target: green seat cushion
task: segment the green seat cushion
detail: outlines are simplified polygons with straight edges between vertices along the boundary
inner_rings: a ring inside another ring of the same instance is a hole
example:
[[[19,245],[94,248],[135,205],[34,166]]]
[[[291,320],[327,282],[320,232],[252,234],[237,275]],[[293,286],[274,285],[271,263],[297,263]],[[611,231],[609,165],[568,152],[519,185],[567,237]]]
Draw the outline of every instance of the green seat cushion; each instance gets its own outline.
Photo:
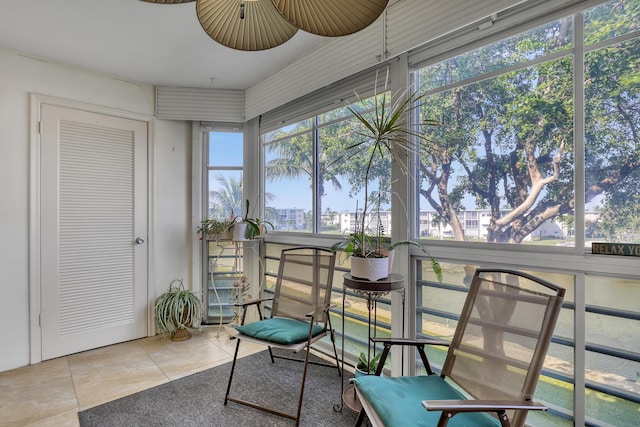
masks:
[[[279,344],[297,344],[307,340],[310,326],[308,322],[286,318],[274,317],[234,328],[242,334],[250,337],[267,341]],[[312,334],[314,337],[323,332],[324,328],[319,325],[314,325]]]
[[[464,399],[463,395],[438,375],[403,377],[385,377],[369,375],[356,378],[354,381],[359,391],[371,405],[385,425],[391,427],[431,427],[436,426],[441,415],[441,411],[428,411],[421,406],[422,400]],[[449,419],[448,427],[491,427],[500,426],[500,422],[486,413],[460,413]]]

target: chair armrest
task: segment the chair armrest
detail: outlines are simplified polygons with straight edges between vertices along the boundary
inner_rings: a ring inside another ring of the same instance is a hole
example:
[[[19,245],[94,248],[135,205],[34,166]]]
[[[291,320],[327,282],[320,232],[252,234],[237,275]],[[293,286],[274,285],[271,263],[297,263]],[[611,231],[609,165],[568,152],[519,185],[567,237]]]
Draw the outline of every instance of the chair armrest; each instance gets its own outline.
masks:
[[[233,306],[242,308],[242,314],[241,318],[240,325],[244,325],[247,311],[249,306],[255,306],[258,312],[259,318],[260,320],[264,320],[260,306],[260,303],[267,301],[271,301],[275,298],[262,298],[260,299],[254,299],[245,301],[237,302]]]
[[[372,337],[370,342],[377,343],[381,343],[384,345],[394,345],[413,346],[434,345],[449,346],[451,342],[440,340],[414,339],[404,338],[396,338]]]
[[[504,410],[547,410],[546,406],[534,401],[500,400],[424,400],[421,405],[428,411],[439,411],[455,413],[462,412],[494,412]]]
[[[306,317],[314,318],[318,316],[317,315],[328,312],[332,307],[334,305],[327,305],[324,307],[320,308],[317,310],[316,311],[305,314]]]
[[[275,300],[273,299],[275,298],[264,298],[260,299],[255,299],[239,302],[237,302],[233,305],[240,307],[246,307],[252,305],[258,304],[262,302]]]
[[[379,367],[384,364],[392,346],[394,345],[411,346],[415,347],[419,354],[428,375],[434,374],[424,349],[424,345],[431,345],[450,346],[449,342],[442,340],[413,339],[403,338],[371,338],[371,340],[374,344],[379,343],[383,343],[383,350],[382,355],[378,363]],[[377,371],[375,375],[379,375]]]

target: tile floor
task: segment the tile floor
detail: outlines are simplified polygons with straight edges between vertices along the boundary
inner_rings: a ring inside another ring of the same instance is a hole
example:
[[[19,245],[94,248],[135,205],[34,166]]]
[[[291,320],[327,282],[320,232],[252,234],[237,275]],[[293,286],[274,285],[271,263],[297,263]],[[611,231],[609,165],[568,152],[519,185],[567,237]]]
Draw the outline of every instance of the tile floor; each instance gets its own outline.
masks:
[[[79,427],[77,412],[139,391],[231,361],[236,341],[231,341],[227,335],[217,327],[207,326],[201,333],[195,332],[189,341],[173,342],[161,336],[145,338],[80,353],[5,372],[0,372],[0,427],[50,426],[61,427]],[[252,354],[265,348],[244,342],[240,349],[241,356]]]

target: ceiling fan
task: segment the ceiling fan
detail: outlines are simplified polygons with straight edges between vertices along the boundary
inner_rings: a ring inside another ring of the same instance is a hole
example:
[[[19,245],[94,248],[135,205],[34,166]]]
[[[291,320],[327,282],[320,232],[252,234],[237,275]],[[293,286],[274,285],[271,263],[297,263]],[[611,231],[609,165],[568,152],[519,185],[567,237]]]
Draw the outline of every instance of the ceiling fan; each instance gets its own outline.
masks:
[[[140,0],[148,3],[163,4],[181,4],[195,1],[197,17],[205,32],[217,42],[234,49],[246,51],[256,51],[272,48],[289,40],[299,29],[316,35],[332,37],[344,36],[355,33],[367,27],[379,17],[387,6],[389,0]]]

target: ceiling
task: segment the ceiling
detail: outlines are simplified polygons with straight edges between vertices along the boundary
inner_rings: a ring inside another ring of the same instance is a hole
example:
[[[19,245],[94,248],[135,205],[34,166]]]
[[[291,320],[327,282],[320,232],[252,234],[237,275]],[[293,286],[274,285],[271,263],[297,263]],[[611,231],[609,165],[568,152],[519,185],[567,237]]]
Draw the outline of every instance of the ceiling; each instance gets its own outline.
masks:
[[[161,86],[193,87],[227,89],[247,89],[332,39],[299,31],[293,38],[282,45],[265,51],[249,52],[237,51],[218,44],[203,31],[195,13],[195,2],[180,4],[155,4],[134,0],[22,0],[4,2],[0,16],[0,47],[38,58],[96,71],[127,80]]]

